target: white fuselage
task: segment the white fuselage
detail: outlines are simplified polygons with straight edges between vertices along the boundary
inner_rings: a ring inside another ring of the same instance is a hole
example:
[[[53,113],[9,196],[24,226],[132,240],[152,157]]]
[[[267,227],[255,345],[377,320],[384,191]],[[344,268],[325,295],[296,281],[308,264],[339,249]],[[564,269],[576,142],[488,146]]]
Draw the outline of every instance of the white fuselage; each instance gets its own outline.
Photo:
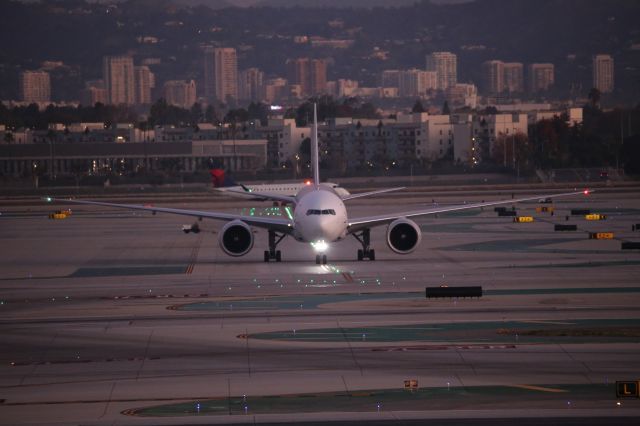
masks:
[[[345,237],[348,223],[346,207],[340,196],[332,187],[326,184],[320,184],[319,189],[309,186],[304,188],[296,195],[297,201],[293,214],[294,228],[294,237],[298,240],[313,243],[322,241],[328,243],[336,241]]]
[[[217,191],[224,192],[233,197],[244,198],[257,198],[251,193],[253,192],[265,195],[285,196],[294,197],[304,188],[312,186],[310,183],[283,183],[279,184],[272,184],[250,185],[225,187],[215,188]],[[327,185],[333,189],[339,196],[344,197],[350,195],[349,191],[334,183],[327,183],[322,185]],[[246,187],[249,191],[245,191]]]

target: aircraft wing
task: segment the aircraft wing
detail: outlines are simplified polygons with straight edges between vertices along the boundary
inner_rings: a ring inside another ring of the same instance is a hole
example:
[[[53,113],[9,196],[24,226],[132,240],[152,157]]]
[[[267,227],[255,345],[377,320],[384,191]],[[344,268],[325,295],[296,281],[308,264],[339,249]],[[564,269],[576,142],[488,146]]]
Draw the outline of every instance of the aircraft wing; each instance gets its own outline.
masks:
[[[357,198],[380,194],[394,191],[398,191],[403,189],[406,187],[397,187],[395,188],[390,188],[386,189],[367,192],[354,194],[351,194],[342,198],[343,201],[349,200]]]
[[[250,197],[256,199],[277,201],[285,203],[293,204],[297,203],[295,197],[291,197],[282,195],[269,194],[252,191],[238,190],[231,189],[227,189],[222,192],[239,194]]]
[[[407,218],[432,215],[442,213],[466,210],[499,205],[508,204],[552,198],[579,195],[579,194],[588,195],[593,191],[587,190],[574,192],[548,195],[534,196],[524,198],[485,202],[452,206],[435,207],[427,209],[373,216],[356,218],[349,219],[348,229],[348,233],[358,232],[363,229],[383,225],[391,222],[399,218]]]
[[[241,220],[251,226],[273,230],[285,233],[290,233],[293,229],[293,224],[290,220],[282,218],[255,216],[247,216],[227,213],[170,208],[129,204],[122,204],[105,202],[69,199],[63,199],[46,197],[44,201],[51,202],[61,202],[78,204],[104,206],[123,209],[147,211],[154,213],[158,212],[164,213],[225,221]]]

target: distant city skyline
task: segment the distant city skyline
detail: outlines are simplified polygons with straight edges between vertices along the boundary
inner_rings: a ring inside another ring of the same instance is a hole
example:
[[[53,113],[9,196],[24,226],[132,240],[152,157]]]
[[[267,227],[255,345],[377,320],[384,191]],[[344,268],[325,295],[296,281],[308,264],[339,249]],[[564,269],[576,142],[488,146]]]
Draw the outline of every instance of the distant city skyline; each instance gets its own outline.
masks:
[[[197,101],[204,105],[218,102],[223,109],[241,106],[251,100],[288,105],[310,96],[321,95],[375,99],[380,105],[410,105],[419,98],[427,108],[438,108],[447,100],[450,106],[498,104],[523,101],[581,103],[592,87],[603,88],[604,102],[634,102],[634,93],[638,93],[637,72],[631,65],[639,44],[624,45],[617,41],[630,38],[635,28],[622,1],[615,0],[609,5],[569,11],[558,8],[564,0],[546,0],[538,6],[528,1],[517,7],[505,0],[495,0],[506,20],[477,2],[454,7],[432,6],[427,1],[389,11],[379,8],[367,12],[329,7],[324,10],[265,8],[253,13],[235,9],[215,10],[190,8],[201,0],[135,1],[105,5],[60,0],[51,8],[46,1],[28,6],[8,2],[1,4],[0,11],[13,24],[0,27],[4,66],[0,68],[0,100],[9,101],[21,100],[18,76],[23,71],[45,71],[50,77],[50,101],[71,103],[81,101],[86,105],[107,98],[107,103],[148,106],[164,96],[164,84],[169,81],[195,82]],[[524,12],[540,7],[557,11],[555,22]],[[129,57],[126,68],[100,65],[106,57]],[[229,0],[238,5],[264,3],[284,5],[293,0]],[[25,24],[33,30],[22,34],[20,47],[7,38]],[[599,53],[612,56],[607,66],[597,66],[591,59]],[[517,30],[527,25],[539,27],[544,21],[545,31],[534,33]],[[579,20],[584,24],[565,34],[565,26]],[[602,15],[615,18],[616,26],[602,24]],[[187,7],[182,12],[166,6],[174,1]],[[331,4],[338,0],[319,0],[316,4]],[[361,3],[365,0],[344,0],[343,4]],[[66,31],[52,31],[51,22]],[[488,28],[480,28],[473,23],[478,19]],[[227,0],[202,0],[221,4]],[[591,29],[603,36],[594,38]]]

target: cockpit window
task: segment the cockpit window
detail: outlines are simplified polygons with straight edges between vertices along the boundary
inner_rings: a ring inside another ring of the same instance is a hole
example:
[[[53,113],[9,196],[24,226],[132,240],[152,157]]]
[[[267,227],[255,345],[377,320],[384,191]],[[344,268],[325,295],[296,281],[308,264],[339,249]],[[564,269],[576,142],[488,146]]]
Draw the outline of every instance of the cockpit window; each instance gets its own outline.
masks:
[[[314,209],[311,209],[307,210],[306,215],[336,215],[336,213],[334,209],[326,209],[322,210]]]

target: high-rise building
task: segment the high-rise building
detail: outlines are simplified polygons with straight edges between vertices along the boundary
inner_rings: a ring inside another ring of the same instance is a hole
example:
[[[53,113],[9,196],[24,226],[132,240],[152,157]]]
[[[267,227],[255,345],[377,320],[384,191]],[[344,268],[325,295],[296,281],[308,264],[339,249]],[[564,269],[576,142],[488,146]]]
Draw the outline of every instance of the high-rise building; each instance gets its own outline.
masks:
[[[283,98],[287,97],[287,91],[288,83],[286,79],[278,78],[274,78],[266,81],[264,89],[265,92],[264,97],[265,101],[269,103],[282,100]]]
[[[51,86],[49,73],[42,71],[25,71],[20,74],[19,83],[20,85],[19,90],[21,100],[27,102],[49,102],[51,99]]]
[[[524,92],[524,67],[522,63],[516,62],[510,63],[504,63],[504,90],[510,93],[519,93]]]
[[[604,54],[593,55],[593,86],[602,93],[609,93],[613,91],[614,87],[614,61],[611,55]]]
[[[94,106],[96,103],[107,104],[107,96],[103,80],[92,80],[85,83],[85,87],[82,93],[81,100],[81,104],[88,106]]]
[[[110,104],[119,104],[132,105],[136,103],[135,90],[134,67],[132,57],[128,56],[107,56],[103,58],[103,77],[107,94],[107,102]]]
[[[528,66],[528,88],[531,93],[535,93],[548,90],[553,86],[555,78],[554,65],[550,63],[533,63]]]
[[[134,66],[135,84],[135,88],[136,104],[143,105],[147,105],[151,104],[151,89],[152,89],[154,80],[153,75],[150,70],[147,66]]]
[[[249,68],[239,73],[239,98],[243,100],[260,101],[263,97],[264,93],[264,73],[257,68]]]
[[[505,90],[504,83],[504,62],[497,60],[492,60],[490,61],[485,61],[482,65],[482,70],[484,86],[485,93],[496,94],[500,93]]]
[[[309,58],[288,59],[286,63],[287,69],[287,77],[290,85],[300,85],[303,94],[308,94],[310,86],[309,66],[310,60]]]
[[[437,90],[437,72],[433,71],[427,71],[416,69],[409,69],[411,70],[404,71],[400,73],[399,77],[398,95],[402,97],[424,97],[428,90]]]
[[[293,86],[299,85],[301,88],[301,95],[304,96],[321,94],[326,92],[327,88],[327,61],[323,59],[297,58],[287,60],[287,68],[289,84]]]
[[[167,104],[186,109],[190,109],[196,102],[196,84],[194,80],[187,81],[179,80],[171,80],[164,83],[164,96]]]
[[[204,53],[204,74],[205,96],[209,101],[216,100],[227,103],[230,99],[234,100],[238,98],[238,83],[237,54],[235,48],[222,48],[206,47]]]
[[[426,56],[426,67],[427,71],[437,71],[438,86],[438,90],[444,90],[448,87],[457,84],[457,56],[450,52],[434,52]]]
[[[323,59],[314,59],[310,61],[310,73],[309,71],[310,82],[309,95],[316,95],[326,93],[327,75],[327,61]]]

